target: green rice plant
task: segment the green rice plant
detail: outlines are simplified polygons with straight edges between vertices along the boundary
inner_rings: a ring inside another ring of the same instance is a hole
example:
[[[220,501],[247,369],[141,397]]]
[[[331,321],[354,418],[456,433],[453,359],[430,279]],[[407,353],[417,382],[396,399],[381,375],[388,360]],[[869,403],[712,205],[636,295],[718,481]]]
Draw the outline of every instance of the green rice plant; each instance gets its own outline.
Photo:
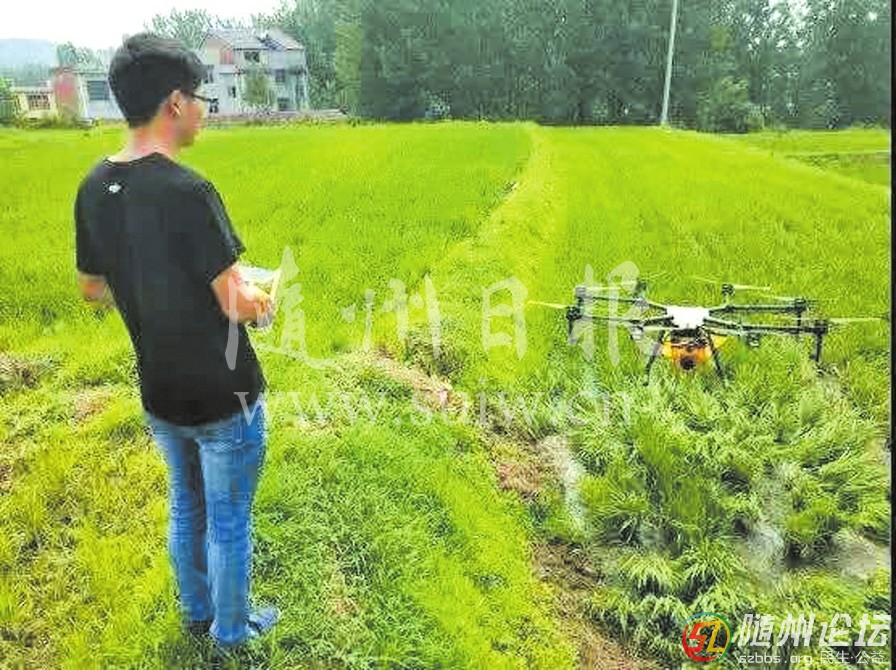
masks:
[[[765,512],[763,507],[755,495],[749,495],[741,493],[736,493],[731,496],[725,496],[720,504],[725,516],[731,519],[732,532],[739,536],[744,536],[757,527]]]
[[[879,498],[866,503],[850,518],[850,525],[874,540],[883,543],[890,544],[892,536],[892,506],[889,500]]]
[[[817,471],[822,490],[836,495],[839,508],[848,513],[858,512],[859,508],[871,502],[884,500],[883,494],[887,486],[887,474],[881,461],[867,452],[853,456],[847,452],[836,459],[821,466]]]
[[[701,612],[713,612],[722,614],[726,616],[731,616],[736,613],[750,612],[755,600],[751,586],[748,580],[740,580],[728,578],[725,582],[720,582],[706,589],[697,592],[692,599],[688,601],[688,611],[692,613]]]
[[[835,172],[859,165],[849,156],[808,165],[797,151],[847,155],[886,150],[890,134],[879,131],[726,138],[648,128],[573,129],[454,123],[435,125],[210,130],[183,157],[217,184],[253,262],[276,267],[288,245],[299,271],[309,354],[334,363],[321,371],[291,357],[260,351],[271,389],[285,393],[272,421],[268,463],[257,502],[257,595],[282,605],[284,625],[249,666],[574,667],[574,654],[544,588],[531,574],[530,539],[571,538],[599,558],[608,580],[590,598],[589,616],[671,666],[681,662],[681,619],[701,608],[731,616],[798,606],[849,609],[882,606],[888,570],[863,582],[829,564],[838,530],[888,540],[889,499],[874,446],[889,421],[888,324],[831,330],[820,367],[808,360],[809,342],[767,338],[756,351],[729,340],[721,349],[727,378],[679,374],[658,361],[649,387],[642,386],[644,360],[624,334],[596,327],[592,354],[567,344],[562,312],[524,304],[527,348],[521,357],[512,345],[486,350],[482,339],[483,289],[514,276],[534,301],[565,302],[589,265],[598,284],[627,260],[643,275],[673,272],[651,287],[651,298],[679,304],[713,304],[718,291],[687,280],[691,274],[774,286],[775,292],[820,299],[824,315],[889,315],[889,195],[885,189]],[[208,649],[182,638],[165,551],[164,468],[142,428],[129,340],[118,316],[88,314],[75,294],[71,222],[72,186],[98,158],[119,148],[120,128],[85,133],[0,133],[0,147],[17,173],[0,195],[6,244],[0,249],[0,280],[19,289],[0,296],[0,353],[16,361],[52,360],[52,367],[0,394],[0,569],[21,579],[0,581],[0,656],[25,667],[197,667],[208,663]],[[586,529],[571,530],[559,489],[548,486],[528,506],[498,486],[483,434],[490,429],[529,442],[554,433],[568,438],[588,473],[580,483]],[[379,351],[422,372],[450,379],[455,394],[491,393],[492,425],[413,424],[415,385],[369,364]],[[582,391],[607,395],[610,403],[567,423],[552,407]],[[791,560],[758,565],[748,554],[764,539],[776,552],[778,539],[792,551]],[[430,299],[427,281],[436,288],[441,348],[435,355],[429,313],[409,298]],[[542,401],[505,421],[498,393]],[[395,308],[402,287],[409,299],[408,337],[401,341]],[[513,320],[499,317],[494,330],[513,334]],[[278,325],[257,342],[277,342]]]
[[[859,619],[863,613],[884,611],[867,599],[873,591],[871,579],[865,584],[853,581],[848,584],[832,581],[823,571],[803,569],[778,575],[772,588],[758,590],[751,583],[743,583],[739,589],[728,592],[727,596],[720,594],[717,587],[695,601],[694,606],[704,611],[740,613],[729,615],[728,621],[734,625],[735,640],[729,652],[721,662],[722,667],[738,667],[737,656],[748,652],[750,648],[741,646],[738,639],[743,613],[772,615],[776,633],[786,617],[813,619],[811,643],[807,646],[788,643],[776,648],[776,654],[787,658],[792,654],[813,656],[813,664],[832,669],[843,666],[824,656],[818,642],[822,627],[827,625],[835,614],[847,613],[852,621],[851,637],[855,638]],[[855,654],[860,649],[847,647],[848,652]],[[883,649],[887,659],[890,655],[889,649]]]
[[[636,552],[631,551],[618,561],[619,578],[641,597],[654,596],[653,601],[660,596],[675,596],[681,589],[688,576],[687,572],[681,573],[681,563],[672,559],[669,555],[653,551]]]
[[[596,478],[585,475],[581,484],[581,496],[589,515],[590,523],[594,526],[595,537],[607,542],[638,543],[644,526],[653,513],[653,508],[643,484],[629,474],[624,463],[616,460],[609,468],[606,475]]]
[[[890,183],[890,166],[889,133],[885,130],[852,129],[837,133],[814,133],[802,131],[791,131],[784,133],[768,132],[730,138],[791,159],[804,162],[824,170],[829,170],[885,187]]]
[[[635,600],[627,591],[615,586],[603,586],[595,589],[586,607],[587,614],[621,639],[624,643],[653,657],[670,662],[681,654],[680,631],[688,614],[687,609],[681,601],[674,597],[650,594]]]
[[[830,547],[832,536],[843,526],[844,516],[832,496],[821,493],[801,493],[794,501],[795,511],[790,514],[786,520],[785,535],[788,553],[791,557],[809,561],[821,558]]]
[[[868,580],[865,605],[869,610],[883,612],[891,612],[891,606],[890,574],[888,570],[881,568],[876,570],[869,576]]]
[[[746,572],[736,554],[729,538],[708,535],[702,540],[696,543],[680,556],[678,561],[683,571],[682,596],[684,600],[690,601],[696,596],[717,586],[740,581],[746,576]]]
[[[617,632],[622,639],[630,638],[639,621],[636,603],[631,598],[627,590],[618,586],[599,586],[593,590],[585,610],[591,617]]]
[[[825,423],[804,432],[795,442],[793,449],[797,457],[804,467],[819,468],[849,454],[860,454],[874,438],[876,432],[874,427],[849,412],[829,417]]]

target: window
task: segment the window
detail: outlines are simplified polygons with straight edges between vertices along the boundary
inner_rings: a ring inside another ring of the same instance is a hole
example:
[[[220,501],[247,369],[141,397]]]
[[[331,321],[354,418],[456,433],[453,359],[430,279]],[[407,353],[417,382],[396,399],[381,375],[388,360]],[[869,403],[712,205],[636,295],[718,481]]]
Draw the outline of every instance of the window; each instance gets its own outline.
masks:
[[[246,51],[244,57],[246,62],[256,63],[260,63],[260,51]]]
[[[275,72],[275,83],[286,83],[286,69],[276,69]]]
[[[214,65],[206,65],[205,67],[206,71],[203,80],[204,83],[214,83]]]
[[[235,86],[232,86],[228,87],[228,96],[231,98],[236,98],[237,94],[237,90]]]
[[[289,107],[289,98],[277,98],[278,111],[288,111]]]
[[[211,98],[208,103],[208,114],[217,114],[219,111],[219,102],[217,98]]]
[[[86,83],[88,99],[91,101],[106,101],[110,99],[109,87],[107,80],[88,80]]]
[[[47,94],[41,93],[34,93],[32,94],[27,94],[27,105],[29,110],[50,110],[49,98]]]

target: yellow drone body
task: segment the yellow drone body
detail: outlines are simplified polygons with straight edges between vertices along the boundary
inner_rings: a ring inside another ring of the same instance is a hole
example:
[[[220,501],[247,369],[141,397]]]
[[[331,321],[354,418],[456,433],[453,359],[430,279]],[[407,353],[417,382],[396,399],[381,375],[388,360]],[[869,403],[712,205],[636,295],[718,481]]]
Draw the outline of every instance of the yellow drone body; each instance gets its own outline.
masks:
[[[718,350],[728,338],[724,336],[714,335],[708,335],[712,340],[712,344],[704,337],[691,337],[683,338],[676,335],[672,335],[662,343],[660,352],[663,357],[668,359],[682,370],[689,371],[712,359],[712,347]]]

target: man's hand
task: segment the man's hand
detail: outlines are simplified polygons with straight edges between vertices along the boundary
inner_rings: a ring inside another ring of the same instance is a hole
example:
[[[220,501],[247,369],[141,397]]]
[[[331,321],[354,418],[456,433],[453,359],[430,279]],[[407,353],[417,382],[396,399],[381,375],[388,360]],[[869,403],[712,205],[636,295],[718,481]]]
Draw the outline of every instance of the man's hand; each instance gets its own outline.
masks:
[[[99,308],[113,309],[116,307],[113,294],[106,281],[105,277],[101,275],[92,275],[79,272],[77,282],[81,296],[93,306]]]
[[[276,311],[276,305],[269,295],[264,291],[255,287],[251,287],[255,293],[255,303],[258,311],[254,320],[254,325],[260,329],[264,329],[270,326],[273,322]]]
[[[264,327],[272,322],[275,310],[273,301],[266,292],[243,281],[235,264],[221,272],[210,284],[217,298],[222,311],[230,320],[239,323],[252,323]]]

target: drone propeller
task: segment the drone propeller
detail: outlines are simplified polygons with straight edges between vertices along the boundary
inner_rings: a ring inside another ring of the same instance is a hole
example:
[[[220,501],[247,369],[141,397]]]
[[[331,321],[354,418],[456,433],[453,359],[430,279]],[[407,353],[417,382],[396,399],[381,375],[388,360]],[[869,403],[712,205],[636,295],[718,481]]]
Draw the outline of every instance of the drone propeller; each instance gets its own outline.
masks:
[[[778,301],[788,303],[797,303],[801,302],[807,305],[813,305],[817,303],[817,300],[813,299],[813,300],[808,299],[802,296],[789,296],[769,295],[768,298]]]
[[[531,304],[543,306],[548,307],[553,309],[564,310],[570,306],[564,304],[544,302],[540,301],[530,300],[526,304]]]
[[[599,293],[607,293],[613,291],[618,291],[621,289],[629,292],[637,290],[643,284],[641,279],[635,279],[631,280],[623,280],[613,285],[587,285],[583,284],[576,287],[580,291],[592,294]]]
[[[880,317],[836,317],[823,319],[831,324],[844,325],[855,323],[884,322],[887,320]]]
[[[754,285],[736,284],[728,282],[723,282],[702,277],[692,275],[692,278],[701,282],[718,286],[729,286],[734,290],[746,290],[767,291],[771,291],[771,286],[760,286]]]
[[[622,282],[619,284],[624,287],[632,287],[628,290],[635,290],[642,287],[646,288],[653,282],[654,282],[660,278],[665,277],[669,275],[669,271],[663,271],[645,275],[639,275],[636,279]]]
[[[640,275],[631,279],[624,279],[609,285],[580,285],[576,287],[577,295],[581,292],[582,294],[591,293],[599,293],[622,290],[629,292],[644,292],[648,288],[649,284],[657,279],[669,275],[668,270],[647,275]]]

